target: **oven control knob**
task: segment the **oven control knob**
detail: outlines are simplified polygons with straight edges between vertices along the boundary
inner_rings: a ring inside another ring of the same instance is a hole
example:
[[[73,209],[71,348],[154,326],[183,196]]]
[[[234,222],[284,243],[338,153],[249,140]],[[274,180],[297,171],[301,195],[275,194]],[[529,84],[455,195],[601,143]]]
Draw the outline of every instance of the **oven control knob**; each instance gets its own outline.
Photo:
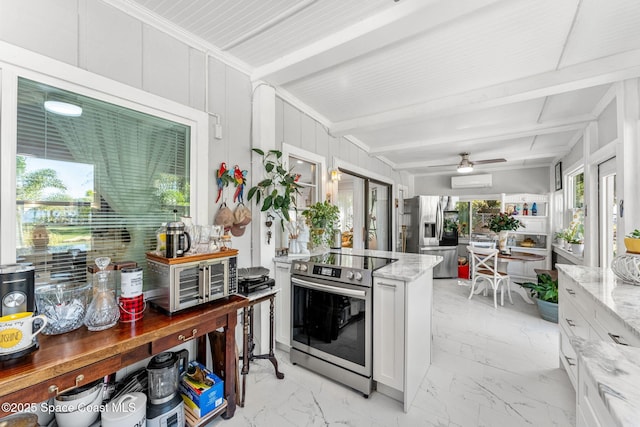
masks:
[[[300,264],[299,266],[301,271],[306,272],[308,270],[308,266],[305,264]]]
[[[360,281],[362,281],[363,276],[362,275],[360,272],[356,272],[355,275],[355,280]]]
[[[352,271],[348,271],[346,275],[347,279],[351,280],[352,279],[354,278],[354,273]]]

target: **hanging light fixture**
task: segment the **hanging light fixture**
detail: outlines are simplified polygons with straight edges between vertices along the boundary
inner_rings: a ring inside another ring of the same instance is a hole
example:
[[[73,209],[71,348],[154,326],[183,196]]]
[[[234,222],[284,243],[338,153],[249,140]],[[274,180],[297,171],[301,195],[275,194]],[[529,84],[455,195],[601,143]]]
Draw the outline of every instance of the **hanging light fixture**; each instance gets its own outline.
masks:
[[[457,172],[460,173],[469,173],[473,171],[473,164],[468,158],[469,155],[467,153],[463,153],[461,154],[462,158],[457,168]]]

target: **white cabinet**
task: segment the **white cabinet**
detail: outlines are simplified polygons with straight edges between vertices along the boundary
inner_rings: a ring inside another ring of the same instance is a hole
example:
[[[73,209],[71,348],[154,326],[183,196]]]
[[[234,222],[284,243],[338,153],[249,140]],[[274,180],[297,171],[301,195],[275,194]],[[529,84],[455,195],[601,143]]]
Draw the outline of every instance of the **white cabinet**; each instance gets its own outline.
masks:
[[[276,344],[288,351],[290,349],[291,325],[291,291],[290,272],[291,264],[283,262],[275,262],[275,287],[280,289],[275,305],[275,336]]]
[[[431,321],[433,285],[432,270],[411,282],[376,277],[373,279],[373,379],[377,382],[377,391],[403,402],[405,413],[414,399],[431,362]]]
[[[401,391],[404,385],[403,381],[405,344],[404,335],[404,309],[405,299],[404,295],[405,283],[401,281],[375,278],[374,283],[373,298],[373,341],[374,345],[373,360],[373,372],[374,380]]]
[[[586,368],[580,362],[578,370],[577,407],[576,414],[576,427],[605,427],[617,425],[605,406],[599,393],[599,389],[592,377],[588,373]]]
[[[571,344],[571,338],[580,337],[585,339],[606,341],[628,346],[640,347],[640,340],[625,327],[624,322],[595,301],[591,295],[583,287],[564,272],[559,270],[559,307],[560,345],[560,360],[561,364],[567,372],[574,388],[579,392],[578,379],[578,368],[576,351]]]

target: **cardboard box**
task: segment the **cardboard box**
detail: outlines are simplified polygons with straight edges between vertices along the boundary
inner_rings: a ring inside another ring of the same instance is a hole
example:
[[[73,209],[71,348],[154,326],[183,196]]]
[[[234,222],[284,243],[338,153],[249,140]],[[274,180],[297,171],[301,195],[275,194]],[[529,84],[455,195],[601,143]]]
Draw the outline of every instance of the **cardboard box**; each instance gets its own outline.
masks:
[[[195,361],[189,363],[190,366],[199,367],[204,373],[207,379],[210,380],[210,385],[204,382],[198,382],[186,374],[182,378],[180,385],[180,389],[185,405],[190,408],[193,413],[199,417],[202,417],[212,411],[223,403],[224,399],[224,382],[217,376],[201,364]]]

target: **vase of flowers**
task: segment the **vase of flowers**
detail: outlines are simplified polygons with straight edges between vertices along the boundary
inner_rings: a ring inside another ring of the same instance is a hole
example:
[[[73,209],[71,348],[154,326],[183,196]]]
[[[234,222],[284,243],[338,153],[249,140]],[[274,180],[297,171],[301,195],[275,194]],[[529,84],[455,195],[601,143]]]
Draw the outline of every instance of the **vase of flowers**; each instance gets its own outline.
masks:
[[[489,221],[489,229],[498,234],[498,244],[500,251],[506,251],[508,232],[510,231],[514,231],[524,226],[517,218],[504,212],[501,212],[492,216]]]

